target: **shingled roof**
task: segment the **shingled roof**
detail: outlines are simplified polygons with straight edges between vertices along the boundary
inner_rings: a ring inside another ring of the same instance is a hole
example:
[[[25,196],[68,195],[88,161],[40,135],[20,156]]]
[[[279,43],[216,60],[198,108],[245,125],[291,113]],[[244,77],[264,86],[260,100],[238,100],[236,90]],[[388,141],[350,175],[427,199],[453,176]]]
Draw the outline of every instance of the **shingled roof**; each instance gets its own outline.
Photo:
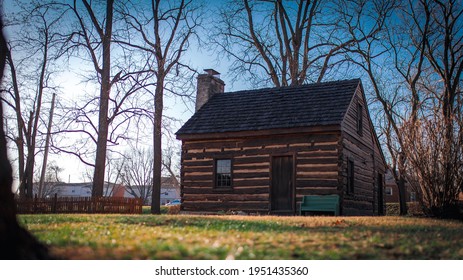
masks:
[[[190,118],[176,134],[179,135],[263,130],[331,125],[341,124],[350,102],[361,81],[359,78],[351,80],[346,80],[276,88],[270,88],[221,93],[215,95]]]

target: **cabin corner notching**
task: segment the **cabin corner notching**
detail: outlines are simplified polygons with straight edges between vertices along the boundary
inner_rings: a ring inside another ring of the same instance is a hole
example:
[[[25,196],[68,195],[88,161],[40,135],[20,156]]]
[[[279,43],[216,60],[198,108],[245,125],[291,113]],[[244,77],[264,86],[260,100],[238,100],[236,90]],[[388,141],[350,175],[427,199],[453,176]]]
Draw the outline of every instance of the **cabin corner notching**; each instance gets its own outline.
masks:
[[[182,141],[181,181],[182,211],[194,212],[240,211],[254,213],[290,215],[297,214],[303,197],[309,195],[339,195],[340,215],[380,215],[384,213],[383,192],[383,181],[386,165],[368,113],[361,81],[357,79],[297,86],[232,92],[220,91],[210,96],[198,110],[177,133],[177,138]]]

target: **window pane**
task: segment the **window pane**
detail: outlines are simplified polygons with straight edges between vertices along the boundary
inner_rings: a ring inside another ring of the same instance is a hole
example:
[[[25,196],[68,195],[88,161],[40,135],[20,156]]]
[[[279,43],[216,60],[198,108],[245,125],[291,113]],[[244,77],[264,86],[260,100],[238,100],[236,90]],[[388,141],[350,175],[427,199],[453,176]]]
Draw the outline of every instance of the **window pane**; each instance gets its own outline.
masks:
[[[217,160],[217,173],[231,173],[231,160]]]
[[[216,186],[219,187],[231,187],[231,160],[229,159],[225,159],[223,160],[216,160]]]
[[[386,187],[385,191],[387,196],[388,194],[389,196],[392,195],[392,188],[390,187]]]
[[[231,175],[229,174],[217,174],[217,187],[230,187],[231,185]]]

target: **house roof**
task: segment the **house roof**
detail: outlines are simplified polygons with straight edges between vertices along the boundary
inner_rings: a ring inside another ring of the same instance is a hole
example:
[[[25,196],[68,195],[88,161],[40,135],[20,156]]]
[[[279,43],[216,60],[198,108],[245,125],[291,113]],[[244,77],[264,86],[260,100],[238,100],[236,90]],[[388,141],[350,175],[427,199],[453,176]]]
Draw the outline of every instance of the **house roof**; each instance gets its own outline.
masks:
[[[248,131],[318,126],[333,125],[341,124],[351,100],[362,80],[354,79],[304,85],[241,91],[216,94],[205,104],[179,129],[176,135]]]

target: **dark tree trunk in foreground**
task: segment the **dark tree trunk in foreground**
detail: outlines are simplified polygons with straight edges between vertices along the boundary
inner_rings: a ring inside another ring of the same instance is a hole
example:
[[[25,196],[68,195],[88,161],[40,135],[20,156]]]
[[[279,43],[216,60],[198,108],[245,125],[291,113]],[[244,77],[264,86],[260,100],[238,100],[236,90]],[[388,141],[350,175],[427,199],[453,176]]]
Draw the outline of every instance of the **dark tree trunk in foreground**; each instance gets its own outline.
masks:
[[[12,168],[7,156],[7,148],[3,120],[3,111],[2,102],[0,102],[0,249],[0,259],[50,259],[47,248],[41,244],[28,232],[19,225],[16,219],[16,211],[15,207],[14,196],[11,189],[13,181],[12,172]],[[0,18],[0,82],[3,77],[3,73],[6,59],[7,49],[5,38],[3,36],[3,25]]]

